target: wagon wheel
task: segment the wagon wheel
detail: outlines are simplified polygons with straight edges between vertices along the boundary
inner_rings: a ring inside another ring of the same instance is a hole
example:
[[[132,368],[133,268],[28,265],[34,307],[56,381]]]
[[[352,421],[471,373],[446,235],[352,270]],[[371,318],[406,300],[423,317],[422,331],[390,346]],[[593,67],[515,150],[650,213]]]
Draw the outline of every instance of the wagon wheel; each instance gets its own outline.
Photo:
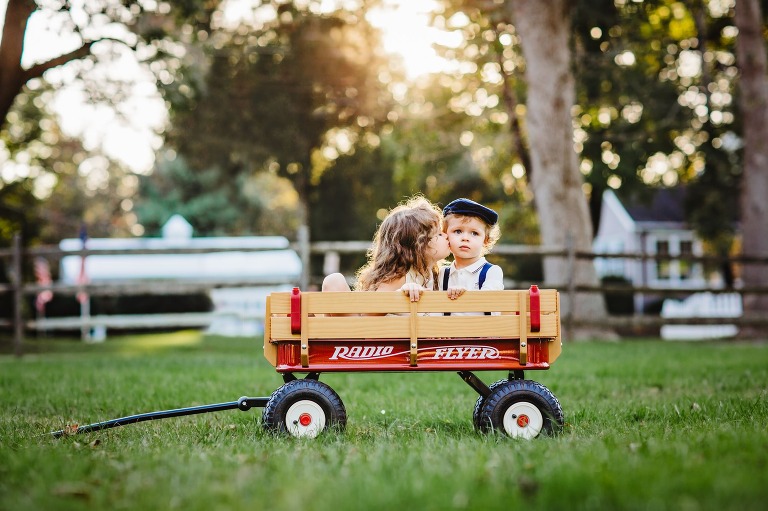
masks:
[[[481,395],[477,399],[473,411],[473,425],[476,429],[480,430],[480,414],[482,407],[487,398]],[[492,392],[498,387],[503,384],[507,383],[511,380],[506,379],[502,379],[495,382],[489,385],[488,387]]]
[[[330,386],[316,380],[306,379],[298,379],[286,383],[273,392],[263,411],[262,419],[263,427],[268,431],[291,435],[297,437],[308,437],[313,438],[325,430],[331,428],[344,429],[347,419],[346,411],[342,401],[338,395]]]
[[[564,423],[563,411],[558,400],[545,386],[530,380],[516,380],[505,382],[494,389],[485,401],[481,408],[479,420],[480,430],[485,432],[494,431],[502,432],[512,437],[519,438],[532,439],[542,434],[553,434],[560,431]]]

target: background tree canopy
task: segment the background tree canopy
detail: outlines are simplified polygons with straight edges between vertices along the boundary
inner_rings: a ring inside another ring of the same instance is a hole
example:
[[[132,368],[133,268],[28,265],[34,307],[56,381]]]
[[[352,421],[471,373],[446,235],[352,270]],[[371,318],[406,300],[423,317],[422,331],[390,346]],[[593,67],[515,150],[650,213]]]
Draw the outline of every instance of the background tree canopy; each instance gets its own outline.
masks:
[[[179,211],[188,216],[200,234],[283,233],[291,238],[302,223],[310,226],[313,239],[369,239],[385,209],[415,192],[441,204],[461,195],[488,203],[502,211],[504,242],[536,242],[559,238],[566,228],[542,216],[542,206],[533,204],[551,170],[576,165],[578,179],[566,185],[576,202],[588,201],[591,221],[572,214],[568,219],[597,226],[603,190],[641,197],[655,187],[686,185],[689,190],[688,218],[716,254],[733,250],[738,205],[749,204],[750,239],[766,237],[758,219],[767,215],[757,202],[744,199],[763,185],[741,187],[744,174],[761,179],[759,133],[765,130],[765,2],[754,0],[609,0],[569,2],[441,0],[432,12],[431,25],[446,35],[432,43],[447,64],[441,72],[407,75],[400,56],[385,52],[375,16],[391,0],[339,2],[255,0],[235,17],[232,2],[94,0],[86,3],[45,0],[8,0],[0,48],[0,213],[0,243],[7,244],[13,231],[23,229],[28,243],[52,243],[74,234],[84,221],[94,235],[112,236],[154,234],[168,217]],[[154,168],[136,169],[88,138],[72,135],[61,112],[61,86],[76,84],[90,105],[109,104],[119,121],[132,117],[125,104],[139,89],[136,80],[107,71],[127,58],[151,78],[156,101],[162,103],[168,122],[158,124]],[[23,63],[25,37],[30,19],[72,37],[69,51],[45,60]],[[561,41],[551,53],[533,58],[534,37]],[[547,104],[565,106],[567,121],[539,118]],[[563,75],[547,74],[561,49],[568,62]],[[740,97],[743,78],[749,79],[750,98]]]

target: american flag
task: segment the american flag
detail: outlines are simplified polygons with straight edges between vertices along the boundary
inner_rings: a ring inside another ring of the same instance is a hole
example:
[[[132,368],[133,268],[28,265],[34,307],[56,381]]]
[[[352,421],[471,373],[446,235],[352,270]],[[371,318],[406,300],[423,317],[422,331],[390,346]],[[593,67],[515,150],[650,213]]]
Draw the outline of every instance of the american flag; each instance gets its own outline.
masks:
[[[42,257],[36,257],[34,260],[34,271],[37,283],[41,286],[49,286],[52,282],[48,260]],[[53,290],[47,289],[38,293],[35,302],[35,306],[38,312],[44,312],[45,304],[52,300],[53,296]]]
[[[86,259],[85,255],[81,255],[81,264],[77,282],[78,286],[86,286],[89,282],[88,276],[86,270]],[[88,238],[85,224],[81,228],[79,236],[82,244],[82,250],[86,250],[86,243]],[[87,292],[83,290],[77,293],[77,300],[81,303],[85,303],[89,297]]]

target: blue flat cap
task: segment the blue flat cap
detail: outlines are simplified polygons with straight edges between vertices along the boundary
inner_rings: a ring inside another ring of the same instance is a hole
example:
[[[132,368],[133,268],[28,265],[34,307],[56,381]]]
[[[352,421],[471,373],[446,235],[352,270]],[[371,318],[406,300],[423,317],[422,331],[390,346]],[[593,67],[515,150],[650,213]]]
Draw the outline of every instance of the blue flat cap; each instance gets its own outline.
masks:
[[[450,214],[454,214],[477,217],[485,221],[487,224],[492,225],[496,224],[498,220],[498,214],[493,210],[469,199],[463,198],[459,198],[449,203],[443,210],[444,217]]]

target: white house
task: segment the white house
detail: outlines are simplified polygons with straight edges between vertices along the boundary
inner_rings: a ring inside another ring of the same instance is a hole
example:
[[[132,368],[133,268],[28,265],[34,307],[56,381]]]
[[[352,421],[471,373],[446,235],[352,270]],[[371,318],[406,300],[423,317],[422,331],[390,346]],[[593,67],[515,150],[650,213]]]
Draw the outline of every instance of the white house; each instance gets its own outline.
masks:
[[[211,297],[214,307],[214,319],[209,328],[209,332],[226,335],[254,335],[261,332],[266,295],[272,291],[289,290],[298,283],[303,265],[295,251],[289,248],[289,242],[285,237],[275,236],[213,237],[192,237],[193,228],[182,216],[174,215],[163,228],[163,236],[159,238],[118,238],[90,239],[86,241],[86,249],[130,251],[134,250],[187,248],[228,249],[264,249],[256,251],[242,251],[238,250],[204,253],[166,254],[92,254],[85,258],[85,274],[91,283],[122,282],[134,280],[163,280],[204,282],[209,281],[232,281],[233,287],[220,287],[212,290]],[[77,284],[82,272],[80,255],[63,256],[60,265],[60,280],[67,284]],[[78,238],[61,240],[60,249],[74,251],[82,249],[82,241]]]
[[[685,190],[681,187],[657,190],[650,201],[646,203],[623,202],[610,190],[603,194],[601,219],[593,246],[596,253],[634,253],[680,255],[702,255],[702,243],[685,223],[684,206]],[[677,260],[645,260],[618,258],[597,258],[595,264],[599,277],[618,276],[628,279],[634,286],[649,288],[693,288],[712,287],[714,283],[708,283],[701,264]],[[675,318],[716,317],[728,318],[742,316],[741,296],[737,293],[707,293],[697,292],[682,300],[666,298],[661,307],[661,317]],[[673,324],[662,326],[660,333],[663,339],[684,340],[729,337],[736,334],[738,328],[733,324],[713,325],[698,325]],[[659,301],[661,297],[652,293],[635,293],[634,300],[635,312],[642,312],[649,303]]]
[[[702,255],[702,243],[684,221],[684,187],[658,189],[648,203],[624,202],[612,191],[603,192],[602,211],[598,230],[593,243],[594,251],[600,253],[643,253],[651,255]],[[702,264],[676,260],[645,260],[622,258],[597,258],[595,264],[599,276],[617,276],[624,277],[638,287],[681,288],[700,288],[706,285]],[[638,293],[635,297],[635,311],[640,313],[649,302],[659,298]]]

